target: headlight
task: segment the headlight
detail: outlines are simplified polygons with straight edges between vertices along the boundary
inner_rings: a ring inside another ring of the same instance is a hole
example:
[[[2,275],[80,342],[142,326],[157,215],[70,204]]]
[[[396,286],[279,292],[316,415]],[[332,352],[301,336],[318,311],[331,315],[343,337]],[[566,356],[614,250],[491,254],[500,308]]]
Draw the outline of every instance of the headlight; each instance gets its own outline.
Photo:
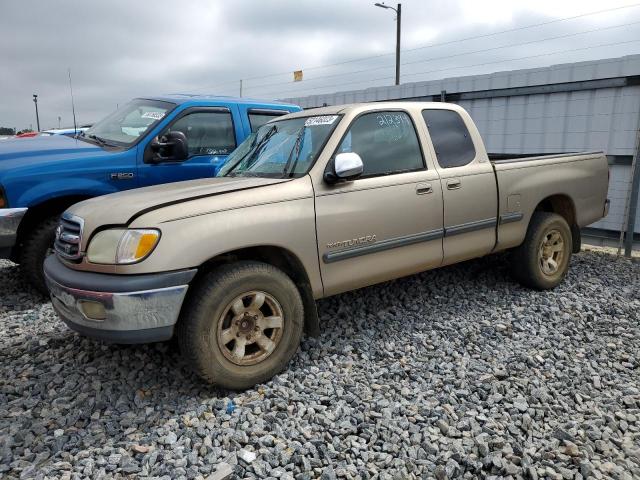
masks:
[[[157,244],[160,238],[160,231],[153,229],[111,229],[98,232],[91,241],[88,248],[87,255],[88,261],[92,263],[103,264],[130,264],[138,262],[147,257],[153,250]]]

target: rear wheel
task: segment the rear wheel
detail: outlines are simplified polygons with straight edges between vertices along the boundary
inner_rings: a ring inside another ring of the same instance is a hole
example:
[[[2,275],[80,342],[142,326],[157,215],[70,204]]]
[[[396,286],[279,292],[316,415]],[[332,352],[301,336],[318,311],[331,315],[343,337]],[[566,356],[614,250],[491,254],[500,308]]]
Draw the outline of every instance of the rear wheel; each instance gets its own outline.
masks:
[[[56,229],[59,223],[59,215],[55,215],[44,219],[37,223],[27,235],[23,239],[19,259],[21,268],[24,276],[35,288],[43,294],[48,296],[48,290],[45,283],[43,265],[47,256],[53,253],[53,247]]]
[[[209,382],[231,389],[244,389],[267,380],[282,370],[294,355],[299,345],[303,329],[304,310],[300,293],[291,279],[278,269],[270,265],[257,262],[240,262],[222,266],[204,277],[195,287],[183,311],[178,327],[178,340],[183,353],[197,374]]]
[[[558,214],[546,212],[535,212],[530,222],[524,243],[514,251],[511,267],[514,275],[521,284],[536,289],[551,289],[555,287],[563,280],[567,273],[572,251],[572,236],[570,228],[565,219]]]

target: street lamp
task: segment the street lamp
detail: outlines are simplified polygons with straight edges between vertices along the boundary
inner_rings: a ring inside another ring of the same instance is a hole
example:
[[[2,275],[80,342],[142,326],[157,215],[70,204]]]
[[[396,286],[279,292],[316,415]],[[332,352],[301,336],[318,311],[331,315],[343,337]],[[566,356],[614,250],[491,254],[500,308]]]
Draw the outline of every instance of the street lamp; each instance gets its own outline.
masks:
[[[393,10],[396,14],[397,27],[396,44],[396,68],[395,85],[400,85],[400,51],[401,29],[401,5],[399,2],[396,9],[383,3],[376,3],[373,5],[381,8]]]
[[[38,95],[37,94],[33,94],[33,101],[35,105],[36,116],[37,124],[37,131],[40,132],[40,127],[38,110],[37,99]]]

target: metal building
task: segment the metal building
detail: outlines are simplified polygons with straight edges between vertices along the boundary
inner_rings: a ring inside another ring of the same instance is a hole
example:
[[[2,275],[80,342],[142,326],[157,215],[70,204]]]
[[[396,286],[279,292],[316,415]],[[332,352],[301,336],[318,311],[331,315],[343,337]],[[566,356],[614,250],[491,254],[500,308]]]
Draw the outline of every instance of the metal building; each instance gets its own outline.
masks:
[[[427,81],[286,99],[305,108],[359,102],[394,100],[449,101],[463,106],[473,117],[484,139],[489,152],[500,154],[539,154],[601,150],[609,157],[611,177],[609,187],[611,206],[609,216],[591,226],[596,232],[605,234],[619,232],[624,220],[626,198],[630,187],[632,159],[636,148],[636,135],[640,126],[640,54],[624,57],[470,76]],[[635,234],[640,233],[640,208],[635,223]]]

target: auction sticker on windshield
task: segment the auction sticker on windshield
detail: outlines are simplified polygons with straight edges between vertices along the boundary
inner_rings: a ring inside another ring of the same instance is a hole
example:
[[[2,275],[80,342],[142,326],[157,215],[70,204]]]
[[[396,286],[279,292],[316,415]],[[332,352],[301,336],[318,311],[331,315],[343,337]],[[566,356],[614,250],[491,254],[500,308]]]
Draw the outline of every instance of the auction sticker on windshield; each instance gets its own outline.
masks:
[[[318,116],[307,118],[304,125],[306,127],[320,125],[329,125],[333,124],[338,117],[338,115],[326,115],[322,116]]]
[[[163,112],[153,111],[149,111],[141,115],[141,118],[151,118],[149,119],[159,120],[163,118],[164,114]]]

